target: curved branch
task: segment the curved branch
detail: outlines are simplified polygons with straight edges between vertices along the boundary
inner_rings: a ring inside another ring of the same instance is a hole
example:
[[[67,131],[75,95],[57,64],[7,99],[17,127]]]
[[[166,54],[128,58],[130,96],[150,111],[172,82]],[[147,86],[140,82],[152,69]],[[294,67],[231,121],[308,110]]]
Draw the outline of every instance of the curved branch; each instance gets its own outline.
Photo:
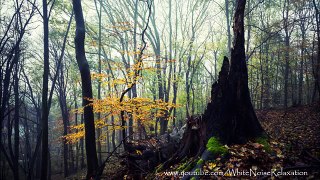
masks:
[[[122,93],[120,97],[120,103],[122,102],[125,95],[127,93],[136,85],[137,79],[137,78],[141,72],[142,62],[143,61],[142,59],[143,53],[145,49],[147,44],[145,40],[145,34],[147,29],[148,29],[150,17],[151,17],[151,12],[152,0],[150,3],[148,2],[147,1],[149,12],[147,20],[146,25],[142,32],[142,40],[143,44],[140,53],[139,51],[138,62],[138,68],[135,72],[133,80],[133,82],[130,87],[129,87],[124,91]],[[120,126],[124,127],[125,123],[124,116],[124,110],[121,110],[121,114],[122,125]],[[122,133],[124,139],[125,136],[125,131],[124,129]],[[126,150],[125,146],[126,144],[124,140],[123,145],[124,143],[124,149]]]

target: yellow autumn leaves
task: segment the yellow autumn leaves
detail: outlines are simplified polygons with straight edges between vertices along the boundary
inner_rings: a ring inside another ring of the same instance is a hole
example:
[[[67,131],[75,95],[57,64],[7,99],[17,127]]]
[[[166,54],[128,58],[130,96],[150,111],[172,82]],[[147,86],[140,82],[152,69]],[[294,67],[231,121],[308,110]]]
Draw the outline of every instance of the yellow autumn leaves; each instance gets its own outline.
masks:
[[[106,114],[107,116],[114,115],[119,115],[120,111],[124,111],[129,114],[131,115],[134,120],[139,120],[143,121],[146,120],[150,120],[157,117],[163,117],[165,113],[176,106],[171,103],[164,102],[163,100],[153,100],[149,98],[138,97],[130,99],[128,98],[123,101],[124,102],[119,103],[119,98],[107,97],[106,98],[99,100],[93,100],[92,103],[94,110],[94,112],[99,113]]]
[[[171,103],[165,102],[161,99],[157,100],[153,100],[149,98],[138,97],[134,98],[125,98],[121,103],[119,98],[111,97],[106,97],[103,99],[90,99],[92,105],[95,113],[100,113],[102,118],[95,121],[95,128],[100,129],[108,127],[108,130],[119,130],[127,127],[116,125],[120,119],[120,112],[123,111],[125,112],[125,120],[132,118],[133,121],[138,121],[143,124],[150,124],[154,120],[161,117],[163,118],[170,119],[168,114],[170,109],[178,107],[176,105]],[[72,143],[76,142],[84,136],[84,124],[80,124],[75,126],[70,126],[71,133],[63,137],[68,143]],[[115,121],[113,124],[106,123],[106,119],[113,117]],[[84,112],[82,108],[74,110],[80,113]]]

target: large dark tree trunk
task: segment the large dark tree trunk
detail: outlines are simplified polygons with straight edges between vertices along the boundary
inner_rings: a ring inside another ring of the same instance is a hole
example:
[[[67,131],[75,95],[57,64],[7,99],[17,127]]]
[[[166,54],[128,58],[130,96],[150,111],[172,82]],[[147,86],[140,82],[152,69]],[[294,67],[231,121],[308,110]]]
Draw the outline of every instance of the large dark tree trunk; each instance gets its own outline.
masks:
[[[234,38],[233,47],[231,51],[231,62],[229,70],[227,57],[226,59],[225,57],[222,69],[219,75],[219,79],[217,83],[213,85],[212,94],[212,102],[208,104],[207,110],[205,112],[203,117],[207,124],[207,137],[214,135],[220,138],[221,141],[228,144],[235,143],[243,143],[252,138],[262,135],[263,130],[257,118],[252,105],[248,85],[248,73],[245,54],[244,41],[244,18],[243,20],[246,0],[238,0],[235,13],[233,29],[234,33]]]
[[[226,144],[243,143],[247,142],[250,139],[263,135],[264,132],[257,118],[252,105],[248,85],[248,74],[245,54],[244,41],[244,23],[243,19],[246,0],[238,0],[237,3],[234,19],[234,41],[233,47],[231,50],[231,64],[229,64],[228,58],[224,57],[223,65],[219,74],[218,81],[212,85],[211,97],[211,101],[207,106],[207,108],[202,117],[190,117],[187,122],[187,127],[180,144],[180,148],[177,152],[171,159],[164,163],[163,167],[165,168],[187,156],[198,156],[203,152],[208,139],[213,136],[217,137],[221,142]]]
[[[87,179],[94,177],[98,166],[98,161],[97,157],[96,146],[94,120],[93,107],[88,104],[90,103],[89,99],[92,99],[92,87],[91,80],[90,71],[88,63],[86,59],[84,46],[85,34],[85,28],[83,15],[82,11],[81,0],[73,0],[73,8],[75,16],[76,24],[76,32],[75,41],[76,57],[81,76],[82,88],[82,95],[83,99],[82,104],[84,108],[85,130],[85,143],[87,163]]]
[[[42,112],[41,116],[42,136],[42,146],[41,151],[42,149],[41,160],[41,180],[44,180],[48,178],[48,150],[48,116],[49,112],[48,101],[48,94],[49,62],[49,21],[47,12],[47,0],[43,0],[43,15],[44,37],[44,66],[43,77],[42,98]]]

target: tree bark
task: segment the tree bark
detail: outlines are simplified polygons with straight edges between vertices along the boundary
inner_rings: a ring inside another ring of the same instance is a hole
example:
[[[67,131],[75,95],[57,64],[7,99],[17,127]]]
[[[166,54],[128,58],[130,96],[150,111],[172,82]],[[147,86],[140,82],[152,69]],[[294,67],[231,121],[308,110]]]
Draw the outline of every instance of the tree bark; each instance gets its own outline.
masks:
[[[290,40],[290,33],[288,28],[289,24],[288,19],[289,8],[289,4],[288,0],[285,0],[284,2],[283,17],[284,21],[283,22],[285,34],[285,45],[286,49],[285,54],[285,63],[284,80],[284,107],[288,107],[288,95],[289,77],[289,70],[290,66],[289,62],[290,54],[289,56]]]
[[[82,104],[84,108],[85,138],[85,144],[87,160],[87,180],[95,176],[98,165],[98,161],[97,157],[95,133],[94,120],[93,108],[90,104],[89,99],[92,99],[92,87],[91,80],[90,71],[88,63],[86,59],[84,46],[85,36],[85,27],[83,15],[82,11],[81,0],[73,0],[73,9],[75,14],[76,26],[75,44],[76,54],[76,58],[79,69],[80,70],[82,86]]]
[[[48,115],[49,111],[48,104],[48,90],[49,62],[49,29],[47,9],[47,0],[43,0],[43,15],[44,37],[44,68],[43,77],[42,98],[42,112],[41,116],[42,134],[42,143],[41,170],[41,180],[44,180],[48,178],[48,125]]]
[[[66,99],[65,94],[61,94],[64,92],[61,92],[59,101],[62,115],[63,123],[63,134],[65,137],[68,133],[68,126],[70,126],[69,121],[69,114],[68,110],[66,106]],[[67,142],[65,140],[63,143],[63,153],[64,171],[64,177],[67,177],[69,175],[69,171],[68,160],[69,159],[68,154],[69,150],[68,146],[69,146]]]
[[[320,97],[320,16],[319,7],[317,7],[316,2],[317,1],[313,0],[313,4],[315,9],[316,17],[316,30],[318,46],[317,58],[317,62],[316,64],[314,78],[315,76],[315,87],[317,90],[319,94],[319,99]]]
[[[257,118],[252,105],[248,85],[248,72],[247,68],[244,43],[245,43],[244,36],[244,12],[246,0],[238,0],[234,17],[234,23],[233,28],[234,36],[233,49],[231,49],[231,59],[230,70],[228,67],[228,60],[225,58],[223,67],[219,75],[219,79],[217,85],[213,84],[212,95],[212,103],[208,105],[203,117],[208,122],[210,122],[207,127],[207,137],[211,137],[213,135],[218,136],[222,142],[229,144],[236,143],[244,143],[252,138],[262,135],[263,130]]]
[[[81,169],[85,167],[84,156],[85,156],[84,153],[84,139],[82,138],[79,143],[80,148],[81,152],[80,155],[81,153],[80,157],[81,157],[80,167]],[[82,113],[81,117],[81,121],[80,121],[82,125],[84,122],[84,117]]]
[[[228,45],[228,51],[227,49],[228,55],[228,56],[230,55],[231,47],[231,38],[230,25],[229,10],[229,0],[225,0],[225,9],[226,7],[225,12],[226,17],[227,29]]]
[[[99,0],[99,9],[98,9],[96,0],[95,2],[96,10],[98,15],[99,23],[98,40],[98,71],[100,75],[102,71],[101,62],[102,64],[101,55],[102,46],[101,39],[101,24],[102,24],[101,20],[102,8],[102,4],[101,0]],[[102,163],[101,144],[100,138],[101,134],[101,128],[98,128],[97,130],[98,142],[97,140],[98,156],[98,161],[100,165]],[[99,79],[98,84],[98,98],[100,101],[101,97],[101,82]],[[102,119],[101,118],[101,114],[99,111],[98,116],[98,120]]]
[[[13,160],[14,168],[14,178],[15,180],[19,180],[19,120],[20,108],[19,101],[20,103],[19,96],[19,80],[18,76],[19,70],[18,68],[19,64],[17,63],[16,65],[14,77],[14,94],[15,104],[14,123],[14,156]],[[19,58],[19,48],[17,48],[15,58]]]
[[[133,21],[134,19],[133,36],[133,49],[134,53],[133,60],[133,64],[135,64],[138,57],[137,54],[137,34],[138,16],[138,0],[135,0],[134,3],[134,14]],[[135,136],[130,136],[131,135],[134,133],[133,124],[133,118],[134,117],[130,116],[129,121],[129,127],[128,129],[129,133],[129,138],[131,141],[134,137]],[[137,87],[135,86],[133,86],[131,92],[132,95],[131,98],[136,98],[137,96]],[[137,121],[137,127],[139,127],[139,121]]]
[[[161,53],[160,38],[158,30],[156,24],[155,16],[155,12],[154,3],[153,5],[153,10],[152,15],[150,18],[151,23],[154,28],[154,36],[155,36],[153,44],[153,48],[156,58],[156,71],[157,77],[158,93],[159,101],[160,99],[164,101],[164,91],[163,76],[161,70]],[[159,118],[157,119],[160,123],[160,135],[162,135],[166,132],[167,128],[167,123],[165,119],[163,118]]]
[[[75,171],[78,171],[79,165],[79,142],[78,142],[74,145],[76,145],[76,154]],[[74,103],[75,101],[74,108],[77,110],[78,108],[78,107],[76,95],[76,86],[74,89]],[[74,115],[75,117],[75,124],[77,127],[78,123],[78,115],[77,111],[76,111]],[[78,130],[75,131],[78,132]]]

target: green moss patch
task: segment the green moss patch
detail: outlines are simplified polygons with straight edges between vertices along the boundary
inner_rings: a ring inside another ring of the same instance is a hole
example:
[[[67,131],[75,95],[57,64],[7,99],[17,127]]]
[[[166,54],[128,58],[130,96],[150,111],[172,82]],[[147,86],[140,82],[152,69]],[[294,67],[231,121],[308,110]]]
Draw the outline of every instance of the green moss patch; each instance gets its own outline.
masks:
[[[202,165],[204,162],[204,160],[200,158],[197,163],[197,165]]]
[[[206,146],[207,150],[209,151],[215,155],[220,155],[224,156],[228,151],[226,147],[222,145],[216,137],[211,137],[208,141],[207,145]]]
[[[255,139],[256,142],[263,145],[263,149],[267,152],[270,153],[271,151],[271,147],[268,141],[268,138],[266,137],[259,137]]]

